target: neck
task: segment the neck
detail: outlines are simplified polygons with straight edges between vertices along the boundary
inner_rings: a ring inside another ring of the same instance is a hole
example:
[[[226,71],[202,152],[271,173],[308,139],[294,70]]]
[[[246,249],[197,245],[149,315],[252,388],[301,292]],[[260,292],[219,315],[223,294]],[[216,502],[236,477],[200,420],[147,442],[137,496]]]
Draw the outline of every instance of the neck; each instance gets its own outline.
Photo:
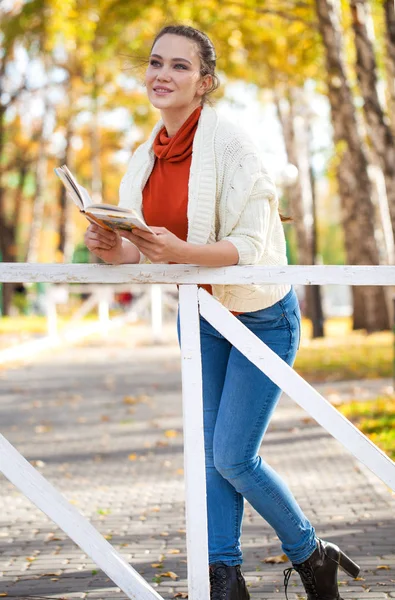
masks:
[[[165,109],[161,110],[161,116],[168,135],[169,137],[173,137],[182,126],[192,113],[200,105],[200,101],[193,105],[180,111],[181,110],[177,108],[173,109]]]

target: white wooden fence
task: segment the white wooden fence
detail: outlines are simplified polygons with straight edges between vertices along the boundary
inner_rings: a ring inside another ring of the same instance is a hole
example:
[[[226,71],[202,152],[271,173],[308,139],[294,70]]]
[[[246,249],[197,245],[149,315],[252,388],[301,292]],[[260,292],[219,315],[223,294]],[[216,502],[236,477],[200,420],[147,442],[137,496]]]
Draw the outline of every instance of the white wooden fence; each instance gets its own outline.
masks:
[[[126,283],[179,284],[184,432],[184,445],[189,600],[209,600],[206,498],[204,460],[202,385],[199,324],[199,313],[270,378],[387,485],[395,491],[395,464],[345,418],[323,397],[211,296],[197,285],[202,283],[263,284],[267,283],[375,285],[395,286],[395,267],[387,266],[374,267],[290,266],[277,268],[257,267],[202,268],[185,265],[124,265],[120,266],[96,265],[4,264],[0,264],[0,282],[33,282]],[[161,597],[119,554],[63,496],[30,465],[4,437],[0,435],[0,471],[80,546],[130,599],[150,600]]]

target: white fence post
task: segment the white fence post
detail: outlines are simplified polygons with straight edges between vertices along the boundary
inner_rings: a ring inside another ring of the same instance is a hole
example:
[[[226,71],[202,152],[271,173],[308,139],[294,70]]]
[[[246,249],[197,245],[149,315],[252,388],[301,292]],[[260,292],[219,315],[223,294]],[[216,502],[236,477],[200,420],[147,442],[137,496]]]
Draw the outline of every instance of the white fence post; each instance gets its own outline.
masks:
[[[47,335],[51,338],[56,338],[58,334],[58,323],[57,314],[56,301],[53,288],[49,288],[46,293],[45,302],[45,306],[47,321]]]
[[[151,284],[151,325],[152,329],[153,341],[156,342],[162,341],[163,335],[163,325],[162,292],[161,285],[157,284]]]
[[[210,596],[208,576],[208,551],[206,485],[204,447],[202,382],[198,296],[196,285],[181,285],[179,290],[180,310],[182,372],[182,387],[184,434],[184,453],[187,543],[188,571],[188,600],[208,600]]]
[[[98,302],[98,315],[99,321],[101,328],[101,333],[108,336],[110,324],[110,314],[109,310],[110,308],[110,304],[113,295],[111,290],[112,289],[104,285],[103,288],[97,292]]]

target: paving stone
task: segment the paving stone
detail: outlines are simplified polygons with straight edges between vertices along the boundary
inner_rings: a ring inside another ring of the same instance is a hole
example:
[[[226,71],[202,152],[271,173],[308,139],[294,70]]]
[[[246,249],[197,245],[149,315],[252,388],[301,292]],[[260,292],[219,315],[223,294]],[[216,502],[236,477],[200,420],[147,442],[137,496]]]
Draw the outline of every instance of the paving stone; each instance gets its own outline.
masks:
[[[3,435],[59,490],[77,507],[123,556],[167,600],[180,591],[187,591],[180,362],[177,346],[134,346],[132,326],[118,338],[112,334],[105,340],[94,339],[81,345],[38,357],[26,365],[4,371],[0,380],[0,417]],[[343,572],[339,573],[342,597],[346,600],[369,598],[373,600],[395,598],[395,496],[321,428],[305,419],[305,413],[284,395],[262,445],[262,455],[285,479],[321,537],[337,543],[361,566],[362,581],[354,581]],[[59,599],[118,600],[126,597],[90,559],[38,509],[0,475],[0,592],[21,599],[33,594]],[[278,539],[253,508],[246,503],[243,530],[244,570],[252,600],[284,599],[283,572],[290,564],[276,565],[261,563],[266,556],[282,553]],[[355,389],[364,389],[364,381],[316,386],[325,393],[338,393],[347,399]],[[289,599],[298,600],[305,597],[300,581],[294,573],[288,593]],[[387,384],[382,382],[366,382],[366,397]],[[174,571],[179,576],[176,581],[157,575]],[[166,437],[167,430],[175,432],[174,437]],[[180,554],[171,554],[172,549],[180,549]],[[163,570],[151,565],[163,563]]]

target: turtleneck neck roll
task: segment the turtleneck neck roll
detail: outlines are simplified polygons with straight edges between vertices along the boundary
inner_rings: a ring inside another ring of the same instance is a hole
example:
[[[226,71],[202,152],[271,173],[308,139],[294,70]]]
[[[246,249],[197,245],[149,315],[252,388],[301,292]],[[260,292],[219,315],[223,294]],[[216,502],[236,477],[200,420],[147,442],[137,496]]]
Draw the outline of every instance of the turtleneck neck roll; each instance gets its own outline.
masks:
[[[194,138],[202,108],[200,105],[198,108],[194,110],[174,136],[169,138],[165,126],[159,131],[154,141],[153,148],[156,158],[171,162],[181,162],[191,156],[193,143]]]

